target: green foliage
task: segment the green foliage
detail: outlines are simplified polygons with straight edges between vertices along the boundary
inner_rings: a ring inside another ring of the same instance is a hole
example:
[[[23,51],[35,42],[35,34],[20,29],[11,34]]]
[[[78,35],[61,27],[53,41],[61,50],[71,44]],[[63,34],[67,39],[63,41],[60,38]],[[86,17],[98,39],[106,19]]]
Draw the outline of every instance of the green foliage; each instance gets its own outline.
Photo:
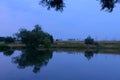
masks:
[[[47,9],[55,8],[56,11],[63,11],[63,8],[65,5],[63,0],[41,0],[40,3],[41,4],[44,6],[47,6]]]
[[[64,1],[66,0],[40,0],[40,4],[42,4],[42,5],[47,7],[47,9],[55,8],[57,11],[63,11],[64,6],[65,8],[65,4]],[[119,0],[98,0],[96,1],[100,1],[102,9],[106,9],[107,11],[112,12],[113,10],[113,9],[118,2],[120,2]]]
[[[120,1],[118,0],[100,0],[102,8],[102,9],[106,9],[110,12],[112,12],[114,7],[115,7],[115,4]]]
[[[15,38],[10,37],[6,37],[4,41],[6,43],[14,43],[15,42]]]
[[[93,45],[94,43],[94,39],[89,36],[85,39],[84,43],[85,41],[85,44],[89,45]]]
[[[49,48],[51,43],[50,39],[48,38],[50,37],[45,37],[43,41],[43,42],[45,46],[45,48]]]
[[[0,42],[3,42],[5,39],[5,37],[0,37]]]
[[[30,31],[25,29],[21,29],[20,32],[19,32],[16,34],[17,38],[21,40],[24,44],[26,44],[27,47],[34,48],[38,48],[40,44],[45,46],[46,47],[50,47],[50,46],[53,42],[53,37],[49,34],[43,31],[42,30],[40,26],[39,25],[35,25],[35,28],[34,29]]]
[[[0,51],[4,51],[5,50],[10,49],[10,47],[4,44],[0,44]]]

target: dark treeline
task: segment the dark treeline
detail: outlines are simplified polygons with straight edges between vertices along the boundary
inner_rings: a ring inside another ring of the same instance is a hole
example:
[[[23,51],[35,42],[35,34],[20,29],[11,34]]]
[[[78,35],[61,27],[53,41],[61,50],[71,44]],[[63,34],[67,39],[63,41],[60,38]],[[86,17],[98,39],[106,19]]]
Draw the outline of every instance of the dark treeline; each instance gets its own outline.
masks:
[[[0,42],[10,43],[14,43],[16,39],[14,37],[8,36],[6,37],[0,37]]]

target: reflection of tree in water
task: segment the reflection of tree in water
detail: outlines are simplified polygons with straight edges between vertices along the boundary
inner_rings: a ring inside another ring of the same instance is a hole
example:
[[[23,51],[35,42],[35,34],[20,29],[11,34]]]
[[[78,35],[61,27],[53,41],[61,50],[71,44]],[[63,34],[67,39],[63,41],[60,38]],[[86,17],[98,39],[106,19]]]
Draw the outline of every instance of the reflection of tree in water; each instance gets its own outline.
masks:
[[[21,52],[23,53],[19,56],[15,57],[13,57],[13,62],[17,64],[18,64],[18,68],[25,68],[29,66],[34,66],[33,72],[35,73],[39,72],[41,67],[47,65],[49,61],[49,59],[53,58],[52,57],[52,51],[45,51],[31,50],[26,50]]]
[[[97,51],[92,51],[86,50],[84,56],[89,60],[95,55],[93,54],[99,52]]]
[[[96,50],[95,51],[91,50],[86,50],[84,55],[89,61],[94,55],[94,53],[98,53],[100,51]]]
[[[7,49],[9,50],[3,51],[3,54],[6,56],[10,56],[14,53],[14,49]]]

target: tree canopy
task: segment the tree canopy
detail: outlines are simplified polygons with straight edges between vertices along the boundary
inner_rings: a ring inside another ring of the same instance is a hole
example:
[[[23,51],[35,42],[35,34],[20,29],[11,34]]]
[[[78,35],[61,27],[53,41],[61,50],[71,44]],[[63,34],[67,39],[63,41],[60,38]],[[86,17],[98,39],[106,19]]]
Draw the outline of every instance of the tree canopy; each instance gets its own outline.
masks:
[[[63,11],[63,9],[65,6],[64,0],[41,0],[40,3],[41,5],[42,3],[42,5],[47,7],[47,9],[55,8],[55,10],[59,11]],[[100,1],[101,5],[102,9],[101,7],[102,10],[105,9],[110,12],[112,12],[114,7],[115,7],[115,4],[119,2],[120,2],[120,0],[98,0],[96,1]]]
[[[53,42],[53,37],[49,34],[43,31],[42,30],[40,26],[39,25],[35,25],[35,28],[33,30],[19,29],[21,30],[17,33],[16,34],[17,38],[22,41],[22,44],[23,42],[26,46],[27,47],[34,48],[38,48],[40,44],[41,45],[44,45],[44,47],[48,47],[46,48],[50,47],[50,46]]]
[[[7,38],[6,36],[4,42],[7,43],[14,43],[15,42],[15,38],[8,36]]]
[[[93,38],[92,38],[89,36],[84,40],[85,44],[89,45],[93,45],[95,43]]]
[[[54,8],[55,8],[55,10],[59,11],[63,11],[63,7],[65,7],[64,1],[62,0],[41,0],[40,3],[41,5],[42,3],[42,5],[47,7],[47,9]]]
[[[116,3],[119,2],[120,2],[119,0],[100,0],[102,8],[103,9],[107,9],[109,12],[113,11],[113,7],[114,8]]]

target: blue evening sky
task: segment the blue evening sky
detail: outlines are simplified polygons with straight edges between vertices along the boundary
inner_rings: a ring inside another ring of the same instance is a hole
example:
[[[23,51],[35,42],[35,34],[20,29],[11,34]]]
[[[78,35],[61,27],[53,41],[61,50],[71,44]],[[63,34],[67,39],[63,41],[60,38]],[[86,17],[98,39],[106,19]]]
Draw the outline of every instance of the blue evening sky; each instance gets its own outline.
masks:
[[[112,13],[110,13],[103,11],[99,10],[101,9],[100,2],[96,0],[65,0],[66,6],[63,12],[56,12],[54,9],[48,10],[40,5],[39,4],[39,0],[1,0],[0,5],[0,36],[10,36],[17,32],[21,28],[25,28],[30,30],[34,28],[34,25],[38,24],[41,25],[43,30],[53,35],[55,39],[66,39],[73,38],[82,40],[83,39],[90,35],[91,36],[97,40],[120,40],[120,23],[119,19],[120,13],[120,4],[116,5],[116,7]]]

